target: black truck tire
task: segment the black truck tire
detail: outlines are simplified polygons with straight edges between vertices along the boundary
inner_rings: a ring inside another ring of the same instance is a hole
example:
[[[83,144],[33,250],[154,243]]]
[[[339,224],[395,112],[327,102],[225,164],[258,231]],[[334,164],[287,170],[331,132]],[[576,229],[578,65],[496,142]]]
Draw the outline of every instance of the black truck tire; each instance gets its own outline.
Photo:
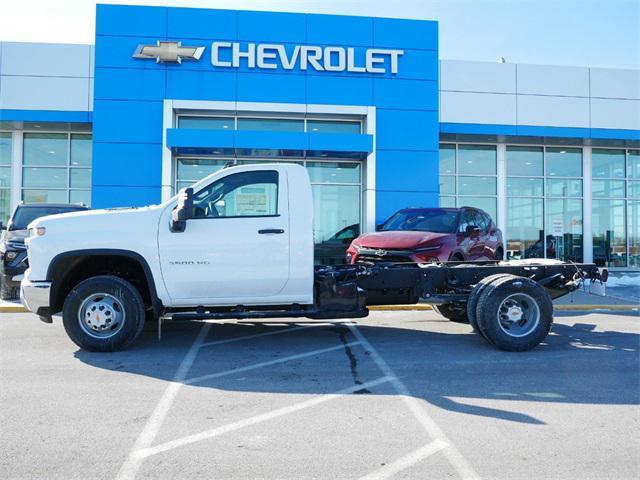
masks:
[[[480,280],[471,291],[467,304],[467,318],[474,331],[484,336],[478,326],[476,316],[476,309],[480,296],[486,287],[497,279],[510,275],[503,273],[499,273],[497,274],[491,275]]]
[[[532,349],[545,339],[549,332],[553,321],[553,304],[545,289],[529,278],[507,275],[488,284],[480,295],[476,309],[476,322],[483,336],[491,343],[501,350],[512,351],[524,351]]]
[[[143,300],[137,289],[130,282],[115,276],[104,275],[90,278],[81,282],[72,289],[65,300],[63,308],[63,322],[65,330],[73,342],[83,349],[90,351],[110,352],[125,349],[137,338],[142,331],[145,320],[145,309]]]
[[[444,317],[453,322],[460,323],[469,323],[467,316],[467,312],[465,307],[457,307],[451,303],[436,305],[431,305],[434,311]]]

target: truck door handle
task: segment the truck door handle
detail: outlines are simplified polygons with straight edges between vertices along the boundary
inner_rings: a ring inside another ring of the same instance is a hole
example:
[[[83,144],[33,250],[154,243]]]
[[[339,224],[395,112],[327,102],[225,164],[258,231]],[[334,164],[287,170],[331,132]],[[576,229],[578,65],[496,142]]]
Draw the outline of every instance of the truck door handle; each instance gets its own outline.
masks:
[[[258,234],[283,234],[285,230],[281,229],[260,229],[262,230],[258,230]]]

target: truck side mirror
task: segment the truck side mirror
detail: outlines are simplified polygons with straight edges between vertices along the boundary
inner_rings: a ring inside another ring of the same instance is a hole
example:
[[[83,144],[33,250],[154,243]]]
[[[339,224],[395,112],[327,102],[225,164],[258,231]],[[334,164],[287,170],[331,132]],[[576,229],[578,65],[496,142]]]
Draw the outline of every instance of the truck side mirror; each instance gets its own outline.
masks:
[[[173,210],[171,219],[170,230],[173,232],[184,232],[186,228],[186,221],[193,216],[193,194],[194,196],[193,188],[190,187],[183,190],[179,193],[177,207]]]

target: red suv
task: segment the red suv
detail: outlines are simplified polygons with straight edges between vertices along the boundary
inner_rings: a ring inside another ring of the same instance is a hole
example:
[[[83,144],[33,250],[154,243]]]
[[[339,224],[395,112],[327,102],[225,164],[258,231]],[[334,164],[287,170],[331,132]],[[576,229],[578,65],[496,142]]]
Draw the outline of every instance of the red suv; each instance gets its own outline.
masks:
[[[400,210],[379,227],[376,232],[361,235],[354,240],[347,250],[347,263],[396,262],[411,262],[424,263],[436,261],[465,261],[503,259],[504,254],[502,234],[488,214],[480,209],[467,207],[457,208],[413,208]]]

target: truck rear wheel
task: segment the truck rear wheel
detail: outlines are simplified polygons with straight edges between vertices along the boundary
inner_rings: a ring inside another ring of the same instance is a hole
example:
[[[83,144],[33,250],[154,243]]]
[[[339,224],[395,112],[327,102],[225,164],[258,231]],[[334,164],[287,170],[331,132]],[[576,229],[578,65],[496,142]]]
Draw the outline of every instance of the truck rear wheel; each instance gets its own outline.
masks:
[[[72,341],[85,350],[94,351],[115,351],[123,349],[130,345],[140,334],[144,325],[145,317],[144,302],[138,290],[130,283],[118,277],[105,275],[93,277],[81,282],[72,289],[64,302],[63,313],[63,323],[66,331]]]
[[[474,331],[484,336],[477,325],[476,312],[478,301],[485,288],[496,280],[505,276],[509,276],[509,274],[499,273],[484,278],[477,283],[471,291],[468,299],[467,308],[467,318]]]
[[[432,307],[436,313],[437,313],[451,321],[458,323],[468,323],[467,312],[465,307],[458,307],[451,303],[436,305],[432,305]]]
[[[510,275],[495,280],[487,285],[481,294],[476,307],[476,319],[478,327],[486,339],[500,349],[510,351],[524,351],[532,349],[545,339],[549,332],[553,321],[553,307],[551,299],[545,290],[534,281],[527,278]]]

